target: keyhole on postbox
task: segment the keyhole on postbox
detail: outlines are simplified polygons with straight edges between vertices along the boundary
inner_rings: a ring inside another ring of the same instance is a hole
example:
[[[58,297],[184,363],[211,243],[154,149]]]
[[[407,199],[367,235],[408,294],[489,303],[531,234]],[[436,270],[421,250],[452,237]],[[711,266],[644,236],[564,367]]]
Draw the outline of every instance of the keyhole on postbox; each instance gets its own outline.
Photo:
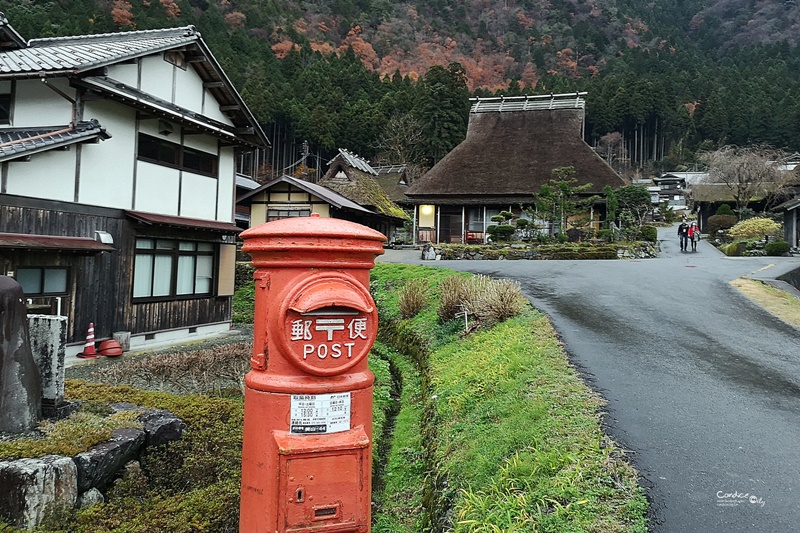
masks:
[[[296,502],[299,503],[303,503],[304,501],[304,492],[302,487],[298,487],[300,488],[297,488],[296,498]]]

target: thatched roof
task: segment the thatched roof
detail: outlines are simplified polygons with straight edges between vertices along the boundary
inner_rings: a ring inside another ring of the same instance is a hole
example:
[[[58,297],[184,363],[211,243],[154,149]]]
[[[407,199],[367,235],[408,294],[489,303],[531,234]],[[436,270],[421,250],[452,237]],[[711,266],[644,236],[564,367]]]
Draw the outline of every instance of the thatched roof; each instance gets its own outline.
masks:
[[[505,202],[530,202],[541,186],[554,178],[552,170],[559,167],[574,166],[579,184],[592,183],[592,193],[600,193],[606,185],[616,188],[626,185],[623,180],[582,138],[584,109],[540,109],[524,111],[471,112],[466,139],[449,153],[411,187],[406,193],[412,202],[461,203],[487,203],[492,197]]]
[[[406,220],[410,219],[403,209],[395,203],[381,186],[375,178],[377,174],[368,162],[351,153],[341,149],[339,154],[331,161],[329,169],[320,181],[318,185],[328,188],[353,201],[386,216]]]

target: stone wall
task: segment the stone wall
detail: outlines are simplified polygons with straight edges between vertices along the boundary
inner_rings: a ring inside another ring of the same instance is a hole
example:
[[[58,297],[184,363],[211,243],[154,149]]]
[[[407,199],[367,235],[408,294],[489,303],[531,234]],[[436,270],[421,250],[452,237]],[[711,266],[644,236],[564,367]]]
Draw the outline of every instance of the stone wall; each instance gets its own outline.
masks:
[[[182,420],[169,411],[145,409],[126,403],[111,405],[115,411],[139,410],[143,429],[122,429],[114,430],[110,439],[72,457],[49,455],[39,458],[22,458],[14,460],[0,461],[0,519],[16,527],[34,529],[50,511],[104,501],[101,495],[129,464],[138,460],[147,447],[162,445],[181,438],[186,426]]]
[[[421,259],[426,260],[572,260],[603,259],[640,259],[657,257],[659,253],[658,243],[640,242],[633,243],[600,243],[596,244],[585,243],[549,244],[542,245],[534,244],[511,244],[503,246],[497,245],[430,244],[423,246]]]

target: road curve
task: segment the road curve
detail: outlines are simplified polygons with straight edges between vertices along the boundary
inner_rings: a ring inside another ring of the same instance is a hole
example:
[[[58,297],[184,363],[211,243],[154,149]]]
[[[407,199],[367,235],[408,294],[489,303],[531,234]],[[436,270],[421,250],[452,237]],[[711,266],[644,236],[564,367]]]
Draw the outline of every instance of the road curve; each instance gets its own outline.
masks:
[[[607,430],[630,455],[652,502],[651,530],[658,533],[717,532],[800,532],[800,330],[779,321],[738,293],[728,281],[755,271],[780,273],[800,267],[798,258],[727,258],[706,242],[701,242],[696,253],[681,253],[672,227],[658,231],[663,253],[658,259],[618,261],[454,261],[422,262],[407,253],[389,254],[383,260],[440,266],[518,280],[535,306],[549,315],[575,365],[581,370],[587,382],[607,400]]]

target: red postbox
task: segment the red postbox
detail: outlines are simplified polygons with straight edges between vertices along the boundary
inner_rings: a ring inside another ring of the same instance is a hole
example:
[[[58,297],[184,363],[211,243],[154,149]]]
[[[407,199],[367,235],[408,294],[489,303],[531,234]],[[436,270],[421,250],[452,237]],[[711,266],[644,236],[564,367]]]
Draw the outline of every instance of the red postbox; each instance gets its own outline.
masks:
[[[383,234],[352,222],[314,216],[269,222],[243,232],[244,251],[250,254],[255,268],[255,291],[254,341],[250,372],[246,376],[240,526],[241,533],[362,533],[370,531],[371,485],[372,389],[374,378],[367,365],[367,356],[377,334],[377,311],[369,290],[369,273],[377,256],[383,253]]]

